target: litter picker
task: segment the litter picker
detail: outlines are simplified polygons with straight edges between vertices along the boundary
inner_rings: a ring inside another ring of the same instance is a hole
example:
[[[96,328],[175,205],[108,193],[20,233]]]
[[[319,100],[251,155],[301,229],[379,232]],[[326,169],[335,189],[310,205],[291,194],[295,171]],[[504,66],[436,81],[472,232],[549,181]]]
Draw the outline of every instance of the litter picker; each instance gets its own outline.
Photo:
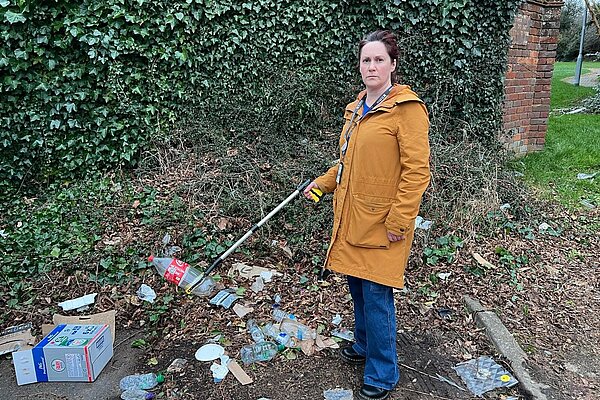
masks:
[[[221,254],[202,274],[185,289],[187,293],[191,293],[197,286],[201,284],[204,279],[232,253],[249,237],[273,216],[278,212],[297,196],[303,192],[306,188],[310,184],[311,180],[307,180],[307,181],[298,186],[296,190],[291,194],[289,196],[249,230],[236,242],[228,249]],[[317,202],[322,198],[323,194],[319,189],[313,188],[311,191],[311,195],[314,201]]]

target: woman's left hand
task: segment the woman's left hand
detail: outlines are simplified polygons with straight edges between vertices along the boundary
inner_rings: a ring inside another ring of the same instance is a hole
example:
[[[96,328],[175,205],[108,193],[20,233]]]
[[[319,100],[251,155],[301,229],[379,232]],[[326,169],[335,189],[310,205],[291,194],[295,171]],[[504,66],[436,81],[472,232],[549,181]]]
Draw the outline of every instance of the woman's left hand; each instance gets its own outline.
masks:
[[[389,241],[392,242],[396,242],[402,240],[403,240],[407,237],[404,235],[397,235],[389,231],[387,231],[387,236]]]

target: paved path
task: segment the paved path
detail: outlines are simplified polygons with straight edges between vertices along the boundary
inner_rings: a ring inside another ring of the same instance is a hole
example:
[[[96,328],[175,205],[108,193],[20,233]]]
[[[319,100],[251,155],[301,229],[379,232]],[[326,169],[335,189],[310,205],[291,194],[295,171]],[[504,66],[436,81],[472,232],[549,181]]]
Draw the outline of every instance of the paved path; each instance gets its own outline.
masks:
[[[594,87],[600,84],[599,78],[600,76],[600,68],[591,68],[589,73],[584,74],[580,76],[580,81],[579,85],[586,87]],[[563,79],[562,81],[573,84],[575,77],[568,77]]]

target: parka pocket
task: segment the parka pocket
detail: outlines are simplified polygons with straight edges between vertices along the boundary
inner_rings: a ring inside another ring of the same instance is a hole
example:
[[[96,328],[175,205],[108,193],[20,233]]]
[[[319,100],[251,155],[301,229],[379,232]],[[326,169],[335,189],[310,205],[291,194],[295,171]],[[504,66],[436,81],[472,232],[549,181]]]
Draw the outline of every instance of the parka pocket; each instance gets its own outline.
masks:
[[[391,203],[367,200],[359,197],[353,197],[353,202],[349,211],[348,228],[346,236],[346,241],[350,244],[358,247],[369,248],[388,249],[390,245],[387,235],[387,230],[385,226],[385,222],[391,206]]]

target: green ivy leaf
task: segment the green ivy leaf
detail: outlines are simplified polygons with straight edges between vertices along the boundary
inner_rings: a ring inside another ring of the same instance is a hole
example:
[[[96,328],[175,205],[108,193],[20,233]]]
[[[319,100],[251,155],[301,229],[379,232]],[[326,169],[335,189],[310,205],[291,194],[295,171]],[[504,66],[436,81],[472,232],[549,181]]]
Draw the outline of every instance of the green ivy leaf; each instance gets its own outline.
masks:
[[[21,13],[15,13],[9,10],[5,12],[5,19],[11,24],[19,23],[20,22],[24,22],[27,20],[23,14]],[[5,6],[7,5],[2,5]]]

